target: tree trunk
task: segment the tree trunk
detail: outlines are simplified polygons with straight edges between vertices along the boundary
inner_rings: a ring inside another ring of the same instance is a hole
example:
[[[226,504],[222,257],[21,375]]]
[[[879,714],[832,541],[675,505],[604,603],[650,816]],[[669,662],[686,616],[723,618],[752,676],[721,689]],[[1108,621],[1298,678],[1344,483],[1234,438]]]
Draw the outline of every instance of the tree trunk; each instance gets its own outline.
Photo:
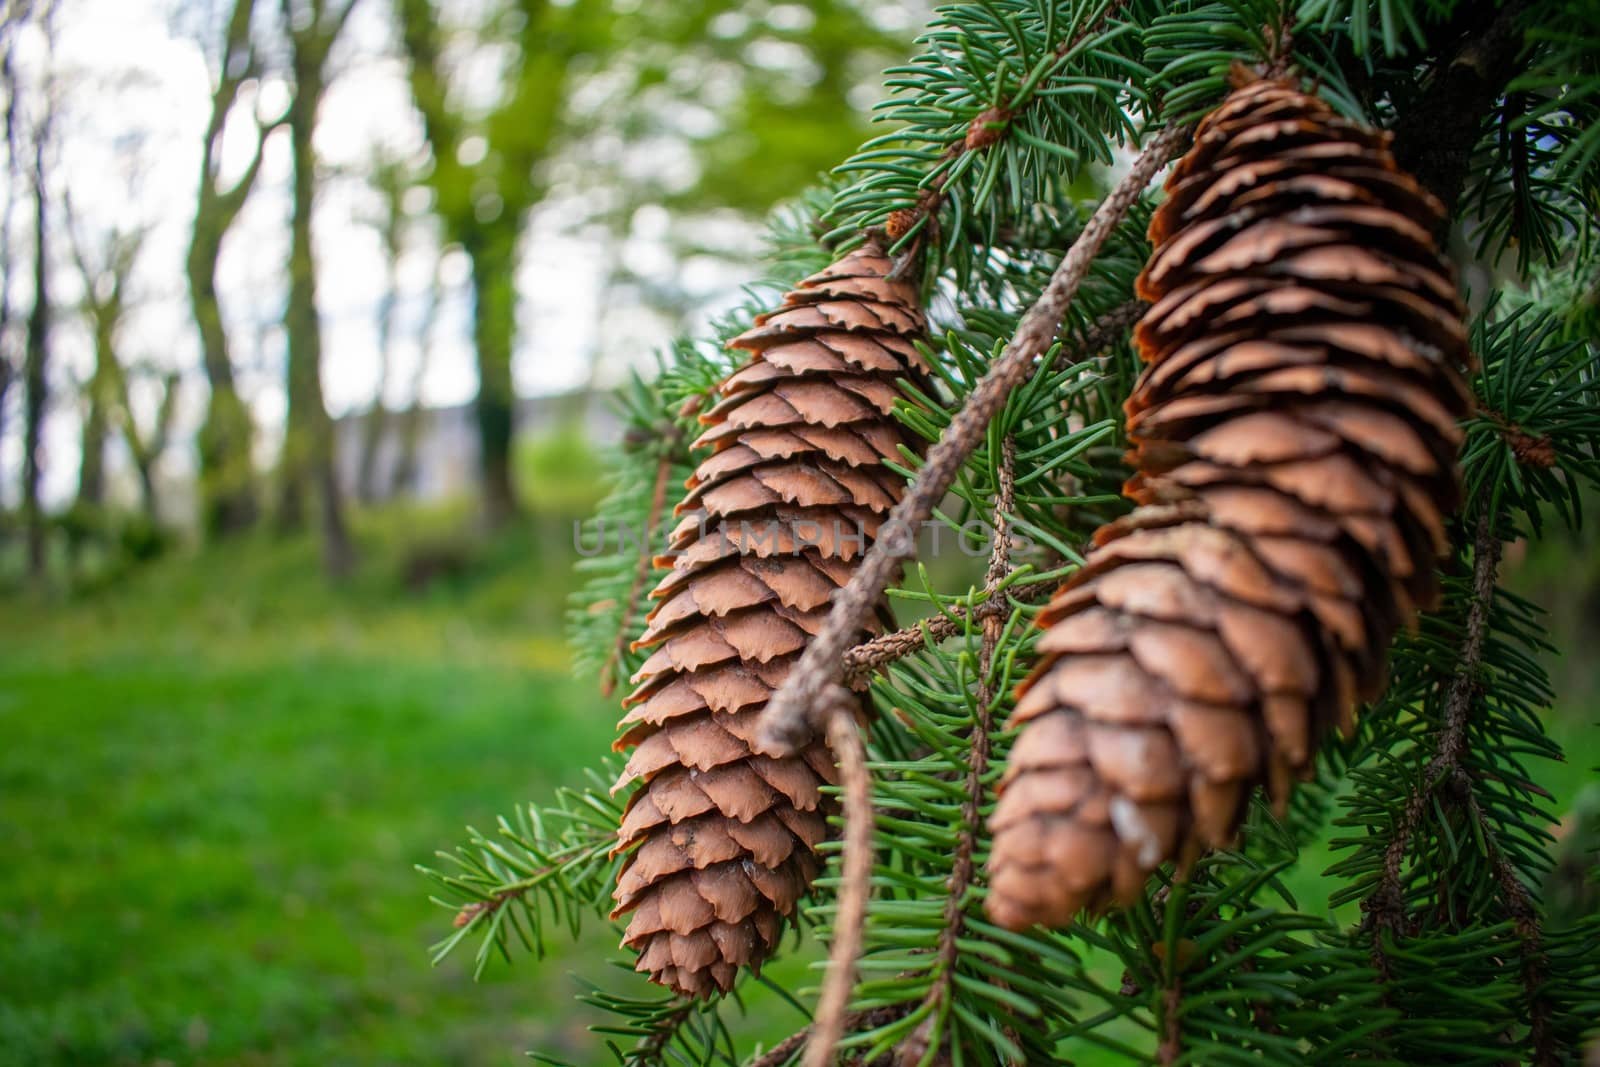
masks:
[[[94,321],[95,366],[87,386],[87,408],[81,428],[81,455],[76,504],[96,510],[104,504],[104,455],[109,434],[108,410],[111,400],[113,366],[116,357],[113,349],[115,322],[105,322],[97,309],[91,311]]]
[[[199,488],[202,528],[214,536],[226,536],[250,528],[259,517],[252,452],[254,430],[249,412],[237,391],[217,291],[217,271],[223,240],[244,204],[259,171],[264,142],[272,126],[258,126],[254,155],[244,173],[232,187],[222,187],[215,169],[228,117],[243,83],[259,74],[250,32],[255,0],[233,0],[222,41],[220,67],[211,97],[211,113],[202,145],[195,215],[186,262],[188,289],[210,391],[206,413],[197,441],[200,463]]]
[[[259,515],[255,491],[252,456],[253,426],[249,412],[237,391],[217,293],[216,276],[222,237],[219,220],[209,205],[211,199],[202,192],[187,260],[187,274],[192,313],[198,330],[204,368],[210,388],[206,414],[198,436],[202,527],[211,535],[224,536],[240,532],[254,525]],[[202,172],[202,183],[210,181],[209,175]]]
[[[43,580],[46,562],[45,526],[39,494],[42,471],[42,428],[48,404],[47,387],[47,370],[51,308],[48,287],[48,225],[45,188],[44,157],[47,130],[42,123],[35,135],[33,170],[33,197],[35,234],[33,270],[33,305],[27,322],[24,370],[25,400],[24,410],[23,509],[27,540],[29,575],[36,583]]]
[[[418,455],[422,426],[424,419],[423,385],[432,360],[434,336],[443,295],[436,262],[417,333],[418,359],[412,378],[409,404],[397,419],[398,454],[391,478],[389,493],[415,495],[418,490]]]
[[[369,504],[377,502],[386,495],[386,490],[379,485],[379,461],[382,444],[388,424],[388,409],[383,403],[381,391],[368,410],[362,423],[361,450],[357,473],[357,492],[359,499]],[[388,354],[380,355],[380,391],[387,378],[389,359]]]
[[[474,338],[480,382],[474,406],[480,447],[480,472],[486,521],[492,526],[500,525],[517,515],[518,505],[512,478],[511,452],[514,434],[515,400],[512,373],[512,354],[515,331],[515,229],[504,227],[482,229],[465,248],[471,260],[474,303]]]
[[[136,474],[139,482],[142,510],[152,524],[160,525],[160,512],[158,491],[155,483],[152,464],[146,457],[136,457],[135,462]]]
[[[384,400],[393,364],[393,318],[398,299],[394,277],[394,257],[399,251],[386,243],[386,253],[390,258],[390,278],[389,287],[380,304],[379,319],[379,364],[377,381],[372,402],[361,425],[360,450],[356,482],[357,494],[362,501],[373,504],[387,494],[378,484],[380,450],[389,422],[389,412]]]
[[[320,56],[308,55],[303,42],[297,40],[294,54],[295,92],[289,120],[294,175],[289,297],[285,317],[288,357],[288,387],[289,407],[281,467],[284,509],[279,516],[280,525],[303,518],[304,496],[313,485],[317,488],[324,564],[330,576],[342,576],[352,568],[355,556],[345,523],[343,503],[334,465],[333,424],[326,411],[320,378],[322,350],[312,235],[316,166],[313,137],[323,84]]]
[[[4,416],[7,409],[6,401],[10,393],[10,389],[16,378],[16,374],[14,366],[4,353],[0,353],[0,441],[4,441],[6,426]]]
[[[152,431],[147,434],[141,433],[133,413],[125,376],[119,368],[116,382],[125,438],[132,456],[140,486],[142,507],[153,526],[160,526],[162,519],[160,501],[154,468],[166,449],[176,411],[179,376],[170,372],[163,381],[163,390]]]

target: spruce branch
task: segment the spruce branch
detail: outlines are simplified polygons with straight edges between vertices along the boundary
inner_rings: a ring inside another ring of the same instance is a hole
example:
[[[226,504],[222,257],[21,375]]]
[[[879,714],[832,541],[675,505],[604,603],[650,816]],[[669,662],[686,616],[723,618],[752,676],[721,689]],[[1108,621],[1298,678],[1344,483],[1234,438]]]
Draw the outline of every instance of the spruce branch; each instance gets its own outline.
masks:
[[[1385,937],[1398,938],[1405,934],[1404,860],[1425,815],[1433,803],[1458,802],[1472,823],[1475,835],[1481,840],[1505,912],[1511,919],[1521,946],[1523,991],[1526,1001],[1534,1063],[1541,1066],[1556,1063],[1549,1025],[1549,1008],[1541,992],[1545,977],[1543,934],[1537,907],[1507,856],[1493,821],[1487,816],[1473,791],[1473,774],[1466,765],[1468,729],[1474,706],[1482,694],[1482,674],[1504,541],[1498,536],[1490,509],[1486,504],[1479,512],[1474,528],[1471,598],[1455,671],[1445,699],[1443,725],[1432,757],[1418,785],[1411,792],[1383,856],[1382,873],[1373,893],[1362,905],[1366,913],[1363,925],[1374,934],[1370,950],[1373,965],[1386,983],[1394,976],[1385,947]]]
[[[944,921],[935,952],[938,961],[932,982],[919,1011],[927,1010],[927,1016],[901,1051],[901,1067],[916,1067],[927,1055],[936,1018],[944,1014],[938,1010],[951,1000],[962,938],[967,935],[966,899],[977,871],[974,855],[983,826],[981,809],[984,796],[984,781],[990,767],[994,713],[998,697],[992,682],[994,660],[1004,625],[999,610],[986,613],[981,619],[982,635],[977,674],[976,717],[971,734],[964,802],[944,908]],[[985,578],[986,603],[1001,603],[999,591],[1011,571],[1009,516],[1015,511],[1016,441],[1010,434],[1002,440],[994,514],[993,547]]]
[[[1465,748],[1465,733],[1478,686],[1488,631],[1488,620],[1502,548],[1487,510],[1479,514],[1474,541],[1473,593],[1455,675],[1449,690],[1443,727],[1433,755],[1420,782],[1409,795],[1393,835],[1383,853],[1382,876],[1362,908],[1366,913],[1364,924],[1380,934],[1398,935],[1402,932],[1405,912],[1402,871],[1406,854],[1436,789],[1445,782],[1455,786]],[[1382,936],[1373,938],[1372,962],[1385,981],[1391,976],[1390,966],[1382,951]]]
[[[1173,125],[1158,133],[1114,190],[1102,202],[1058,266],[1043,293],[1024,316],[1013,339],[967,399],[927,458],[926,464],[906,494],[890,513],[888,536],[880,535],[849,584],[837,597],[826,623],[762,714],[762,743],[778,751],[793,752],[812,734],[806,718],[825,685],[840,679],[844,654],[898,568],[914,547],[911,537],[895,535],[896,529],[907,534],[930,516],[1012,391],[1033,373],[1041,356],[1050,350],[1070,305],[1102,246],[1157,172],[1181,150],[1189,135],[1189,127]]]
[[[439,852],[440,869],[419,865],[416,869],[448,895],[434,902],[453,910],[452,932],[431,948],[433,961],[436,965],[469,938],[479,936],[473,972],[480,977],[495,951],[509,961],[513,938],[534,954],[542,954],[546,927],[558,922],[575,933],[601,897],[600,888],[614,877],[611,855],[620,808],[607,792],[602,772],[590,772],[587,788],[559,790],[553,804],[531,804],[517,810],[510,819],[501,817],[493,835],[468,827],[469,840],[451,852]]]
[[[1091,37],[1102,32],[1112,17],[1126,5],[1126,0],[1110,0],[1099,14],[1070,36],[1064,37],[1055,49],[1053,70],[1035,83],[1030,95],[1006,105],[995,105],[981,112],[971,120],[964,137],[954,141],[937,157],[940,168],[919,197],[915,206],[892,213],[886,223],[887,234],[897,242],[903,237],[912,236],[911,246],[904,253],[906,262],[914,261],[920,252],[925,237],[933,225],[932,221],[944,204],[946,186],[952,175],[959,172],[955,166],[942,166],[957,160],[964,154],[990,150],[1011,136],[1018,118],[1044,98],[1040,91],[1064,70],[1067,58]]]

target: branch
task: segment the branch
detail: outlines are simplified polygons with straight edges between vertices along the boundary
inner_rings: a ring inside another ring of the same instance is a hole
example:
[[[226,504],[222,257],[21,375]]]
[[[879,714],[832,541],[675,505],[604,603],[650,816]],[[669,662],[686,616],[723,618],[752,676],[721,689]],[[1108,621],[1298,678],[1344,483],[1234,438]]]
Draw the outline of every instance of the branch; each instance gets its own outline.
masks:
[[[1392,934],[1400,929],[1405,909],[1402,868],[1406,853],[1427,809],[1429,800],[1436,787],[1460,772],[1467,724],[1478,685],[1488,630],[1488,617],[1503,545],[1495,535],[1487,509],[1479,517],[1474,539],[1473,594],[1457,668],[1447,695],[1443,728],[1421,783],[1410,792],[1394,835],[1385,850],[1381,879],[1365,905],[1367,925]],[[1374,937],[1373,963],[1386,981],[1390,975],[1388,961],[1381,953],[1381,938]]]
[[[212,173],[217,148],[229,113],[243,83],[257,74],[258,70],[254,46],[251,37],[251,24],[255,0],[235,0],[224,34],[217,81],[211,97],[211,109],[203,145],[204,161],[204,184],[213,185],[216,176]],[[237,54],[244,60],[236,65],[234,61]]]
[[[441,44],[437,13],[431,0],[399,0],[396,6],[404,52],[410,61],[410,85],[414,102],[423,120],[427,142],[433,146],[436,168],[454,166],[461,133],[459,117],[451,112],[447,103],[445,83],[440,65]]]
[[[972,730],[965,784],[966,794],[944,906],[943,925],[936,950],[938,963],[923,1006],[934,1010],[950,998],[960,951],[960,940],[966,933],[966,898],[976,871],[973,855],[978,834],[982,831],[982,808],[985,776],[989,770],[995,705],[998,697],[990,679],[1003,624],[1000,611],[987,613],[982,620],[982,635],[977,674],[976,715]],[[1004,438],[997,482],[993,547],[984,585],[992,603],[1000,599],[996,593],[1011,571],[1009,515],[1015,510],[1015,438],[1009,435]],[[900,1061],[903,1067],[915,1067],[927,1053],[934,1021],[939,1014],[931,1010],[901,1051]]]
[[[1008,599],[994,595],[996,590],[987,590],[991,596],[968,609],[957,606],[945,614],[936,615],[913,625],[859,644],[847,651],[843,659],[845,681],[855,682],[900,659],[962,632],[967,619],[982,621],[1005,614],[1011,609]],[[1003,592],[1018,591],[1018,599],[1025,603],[1038,603],[1046,600],[1063,579],[1055,576],[1020,579]]]
[[[290,108],[286,107],[279,115],[266,121],[257,119],[257,135],[253,155],[244,172],[231,188],[216,191],[217,212],[220,223],[220,232],[227,232],[241,210],[258,176],[262,164],[265,142],[273,132],[289,120]]]
[[[651,1035],[640,1043],[635,1052],[635,1062],[650,1062],[652,1058],[658,1058],[677,1034],[679,1029],[695,1012],[698,1006],[695,1000],[690,999],[673,1009],[657,1022]]]
[[[1158,170],[1177,154],[1189,135],[1187,127],[1171,126],[1158,133],[1129,172],[1097,209],[1057,268],[1043,293],[1022,319],[1015,336],[970,395],[929,455],[926,463],[847,586],[839,594],[823,628],[762,714],[761,742],[770,749],[793,753],[812,734],[807,715],[825,686],[841,677],[844,655],[899,566],[914,550],[914,539],[907,535],[929,517],[1013,390],[1029,377],[1053,343],[1068,309],[1101,247]]]
[[[834,692],[826,726],[828,742],[838,762],[844,797],[844,835],[840,885],[828,965],[801,1067],[828,1067],[833,1062],[835,1049],[846,1028],[846,1013],[855,981],[856,962],[862,947],[864,925],[871,888],[873,817],[871,783],[859,730],[849,709],[851,702],[842,687]]]
[[[990,107],[973,118],[963,139],[952,142],[939,158],[940,163],[958,158],[968,152],[985,150],[1005,140],[1015,126],[1015,119],[1041,100],[1040,90],[1057,71],[1053,71],[1036,83],[1028,100],[1020,105]],[[889,227],[891,238],[896,238],[910,231],[923,220],[937,213],[945,199],[945,187],[955,168],[947,167],[924,190],[915,207],[891,217]],[[1100,15],[1071,37],[1063,39],[1054,51],[1058,66],[1090,36],[1100,31],[1127,0],[1110,0]]]
[[[1473,708],[1481,693],[1481,674],[1490,626],[1489,621],[1504,544],[1497,535],[1487,506],[1478,516],[1473,543],[1472,599],[1457,667],[1446,695],[1443,729],[1421,783],[1410,792],[1393,838],[1385,850],[1381,879],[1363,907],[1368,913],[1363,925],[1374,930],[1371,958],[1383,981],[1391,978],[1390,963],[1382,948],[1382,935],[1401,933],[1405,907],[1402,868],[1405,856],[1435,793],[1442,786],[1448,786],[1469,816],[1482,843],[1502,902],[1521,943],[1523,985],[1528,1009],[1533,1063],[1541,1067],[1558,1062],[1549,1027],[1549,1007],[1541,992],[1546,974],[1542,929],[1536,905],[1501,846],[1498,833],[1473,793],[1473,774],[1464,763],[1467,729]]]
[[[750,1061],[745,1067],[781,1067],[806,1043],[811,1033],[811,1027],[808,1025],[782,1041],[767,1052]]]
[[[1182,1000],[1182,979],[1174,973],[1173,984],[1167,987],[1162,994],[1162,1038],[1157,1053],[1157,1062],[1164,1067],[1177,1063],[1183,1052],[1181,1016]]]
[[[743,1067],[783,1067],[806,1042],[813,1031],[813,1025],[809,1024],[781,1041],[771,1049],[747,1062]],[[850,1013],[844,1019],[844,1029],[849,1032],[855,1032],[861,1029],[882,1024],[900,1016],[904,1012],[897,1006]]]
[[[1523,34],[1519,24],[1530,0],[1510,0],[1436,64],[1426,87],[1394,126],[1394,150],[1398,163],[1444,204],[1446,220],[1452,216],[1466,179],[1471,153],[1479,141],[1483,116],[1491,110],[1518,69],[1517,60],[1523,48]]]

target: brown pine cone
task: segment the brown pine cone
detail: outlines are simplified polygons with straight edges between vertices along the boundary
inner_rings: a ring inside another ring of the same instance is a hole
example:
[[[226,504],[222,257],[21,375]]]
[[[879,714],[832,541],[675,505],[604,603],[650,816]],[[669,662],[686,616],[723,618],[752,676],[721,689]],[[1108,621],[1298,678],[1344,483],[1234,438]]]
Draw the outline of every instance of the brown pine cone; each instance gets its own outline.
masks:
[[[780,310],[758,317],[757,326],[729,343],[754,355],[718,387],[722,399],[700,418],[709,427],[697,444],[715,448],[689,481],[669,555],[656,563],[673,568],[652,594],[659,601],[637,646],[655,649],[636,675],[616,748],[634,748],[617,788],[642,780],[623,817],[617,851],[626,853],[616,889],[614,917],[632,913],[623,943],[640,951],[637,967],[662,985],[693,997],[728,991],[741,964],[759,968],[821,865],[815,849],[827,834],[821,785],[834,782],[834,759],[820,740],[791,758],[764,753],[755,738],[758,716],[827,615],[831,598],[850,578],[880,524],[903,493],[904,481],[888,465],[913,443],[891,415],[901,379],[922,379],[925,368],[911,341],[925,329],[914,286],[889,278],[890,260],[870,244],[799,284]]]
[[[1236,91],[1198,127],[1195,145],[1175,168],[1149,231],[1158,248],[1138,281],[1139,295],[1154,302],[1134,334],[1146,368],[1126,406],[1137,472],[1124,491],[1143,506],[1098,531],[1088,562],[1041,613],[1040,664],[1021,689],[1013,721],[1021,726],[992,821],[989,914],[1007,928],[1068,923],[1079,910],[1138,898],[1156,866],[1232,841],[1251,790],[1261,783],[1280,806],[1332,727],[1349,728],[1356,702],[1381,693],[1390,638],[1436,597],[1434,558],[1446,548],[1444,522],[1457,503],[1457,422],[1471,403],[1459,369],[1470,361],[1461,305],[1432,237],[1442,209],[1392,158],[1389,135],[1339,119],[1324,103],[1282,82],[1259,81]]]

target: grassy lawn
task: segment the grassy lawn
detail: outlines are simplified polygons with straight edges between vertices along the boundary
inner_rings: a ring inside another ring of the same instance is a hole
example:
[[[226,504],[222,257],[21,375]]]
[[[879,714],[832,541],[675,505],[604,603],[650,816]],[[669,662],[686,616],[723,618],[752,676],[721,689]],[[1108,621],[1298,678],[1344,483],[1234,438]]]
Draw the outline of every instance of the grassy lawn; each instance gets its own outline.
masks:
[[[412,866],[461,841],[463,822],[484,826],[519,802],[545,798],[608,747],[616,712],[586,681],[572,678],[560,630],[561,605],[571,581],[565,524],[549,521],[483,545],[460,542],[451,516],[392,516],[363,530],[363,569],[338,591],[322,581],[311,543],[262,541],[165,559],[90,597],[45,601],[8,594],[0,609],[0,1067],[66,1064],[522,1064],[531,1048],[587,1065],[611,1062],[584,1027],[595,1019],[573,1003],[580,975],[640,994],[611,967],[616,942],[600,927],[543,965],[493,963],[481,984],[470,979],[470,951],[431,969],[425,949],[450,926]],[[1571,757],[1545,780],[1563,811],[1600,763],[1593,663],[1560,663],[1564,709],[1550,723]],[[1325,901],[1327,850],[1315,845],[1290,880],[1305,908]],[[747,1026],[774,1037],[795,1027],[795,1014],[757,989]],[[788,986],[808,984],[794,959],[779,971]],[[419,584],[417,558],[433,560],[440,578]],[[1582,630],[1578,620],[1556,618],[1563,631]]]
[[[573,964],[601,976],[611,946],[600,936],[564,966],[493,968],[483,984],[472,983],[465,958],[430,969],[425,947],[448,927],[449,916],[426,901],[428,886],[411,868],[518,801],[542,797],[610,742],[614,712],[571,675],[557,624],[567,568],[542,566],[537,538],[491,547],[483,576],[412,593],[398,581],[398,554],[380,542],[348,590],[334,595],[323,586],[310,544],[260,545],[162,562],[113,591],[76,604],[0,604],[0,1053],[0,1063],[523,1064],[525,1049],[588,1046],[582,1018],[568,1010]]]

